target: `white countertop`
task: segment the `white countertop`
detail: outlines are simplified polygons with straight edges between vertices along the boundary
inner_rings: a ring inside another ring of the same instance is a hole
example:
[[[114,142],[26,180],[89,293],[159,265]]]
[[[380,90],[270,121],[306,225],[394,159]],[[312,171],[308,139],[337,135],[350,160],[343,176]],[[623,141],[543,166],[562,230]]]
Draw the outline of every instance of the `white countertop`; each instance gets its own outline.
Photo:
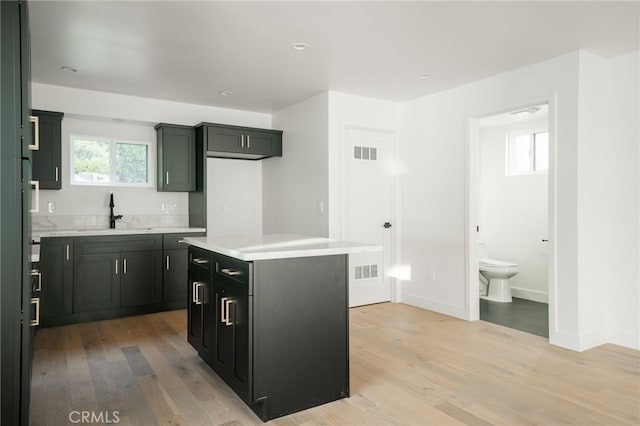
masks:
[[[246,261],[332,255],[382,251],[381,245],[329,239],[325,238],[288,234],[267,234],[265,235],[226,237],[188,237],[184,239],[185,243],[211,251]]]
[[[33,239],[48,237],[70,237],[93,236],[116,235],[154,234],[179,233],[189,233],[206,232],[206,228],[180,227],[148,227],[144,228],[127,228],[105,229],[70,229],[48,230],[33,230],[31,234]]]

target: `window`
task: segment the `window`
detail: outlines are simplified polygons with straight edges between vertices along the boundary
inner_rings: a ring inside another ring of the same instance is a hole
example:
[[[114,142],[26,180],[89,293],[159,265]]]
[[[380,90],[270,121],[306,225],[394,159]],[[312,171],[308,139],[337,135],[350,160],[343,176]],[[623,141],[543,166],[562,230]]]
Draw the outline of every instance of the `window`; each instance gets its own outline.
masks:
[[[548,170],[549,140],[549,135],[548,131],[540,132],[529,131],[509,134],[507,145],[507,175],[516,175],[531,174],[537,172],[543,172]]]
[[[150,142],[141,142],[125,141],[101,137],[71,135],[71,183],[78,185],[138,186],[151,186],[149,164]]]

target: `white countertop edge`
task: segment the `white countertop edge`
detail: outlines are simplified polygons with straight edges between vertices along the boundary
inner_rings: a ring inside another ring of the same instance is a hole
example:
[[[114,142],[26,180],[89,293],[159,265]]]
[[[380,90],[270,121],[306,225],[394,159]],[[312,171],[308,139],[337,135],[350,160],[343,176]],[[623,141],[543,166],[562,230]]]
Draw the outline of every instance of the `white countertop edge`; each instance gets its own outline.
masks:
[[[371,252],[378,252],[383,250],[381,245],[336,240],[324,239],[326,242],[335,245],[332,247],[314,247],[304,248],[304,245],[288,250],[284,249],[270,250],[266,249],[259,252],[243,252],[242,249],[234,249],[226,247],[213,243],[211,239],[206,239],[206,237],[188,237],[184,239],[185,243],[210,251],[245,261],[265,260],[291,258],[336,255]]]
[[[174,227],[148,227],[150,228],[136,229],[107,229],[67,230],[33,230],[31,233],[32,238],[62,237],[104,236],[119,235],[157,234],[186,233],[202,233],[206,232],[206,228]]]

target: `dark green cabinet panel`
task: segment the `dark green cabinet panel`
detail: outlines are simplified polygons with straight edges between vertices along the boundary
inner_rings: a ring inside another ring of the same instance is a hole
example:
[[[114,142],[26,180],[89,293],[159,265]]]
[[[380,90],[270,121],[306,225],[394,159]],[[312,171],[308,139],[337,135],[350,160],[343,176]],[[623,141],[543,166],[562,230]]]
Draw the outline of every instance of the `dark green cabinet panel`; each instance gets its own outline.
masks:
[[[121,254],[122,272],[120,276],[120,295],[121,307],[127,307],[140,306],[162,302],[162,282],[161,255],[161,251],[142,251],[140,252],[124,252]]]
[[[186,307],[187,296],[187,292],[185,288],[185,283],[187,279],[187,275],[188,257],[186,248],[182,249],[164,250],[163,293],[163,300],[166,302],[184,302],[184,307]]]
[[[119,308],[120,304],[120,275],[122,268],[119,253],[105,253],[101,254],[77,255],[74,258],[74,293],[73,312],[78,313],[100,311]]]
[[[190,261],[187,290],[189,295],[188,312],[188,342],[197,350],[200,357],[210,364],[213,350],[214,335],[213,328],[216,326],[213,320],[216,315],[215,308],[215,295],[212,291],[212,285],[210,271],[205,268],[192,267],[192,262]]]
[[[57,317],[65,316],[72,314],[73,294],[73,238],[42,238],[40,246],[40,262],[38,268],[40,274],[39,287],[41,325],[46,326]]]
[[[207,156],[214,157],[244,159],[256,160],[276,156],[282,156],[282,131],[276,130],[252,128],[211,123],[202,123],[196,126],[196,130],[200,128],[204,129],[203,135],[206,139],[206,145]]]
[[[44,111],[32,110],[32,116],[37,117],[37,131],[39,141],[37,150],[32,151],[32,176],[33,180],[39,181],[40,189],[61,189],[62,174],[61,161],[61,125],[63,113]],[[35,142],[36,129],[35,123],[32,128]]]
[[[166,191],[187,192],[196,190],[196,153],[195,132],[193,127],[164,124],[159,124],[155,127],[157,134],[157,191]]]

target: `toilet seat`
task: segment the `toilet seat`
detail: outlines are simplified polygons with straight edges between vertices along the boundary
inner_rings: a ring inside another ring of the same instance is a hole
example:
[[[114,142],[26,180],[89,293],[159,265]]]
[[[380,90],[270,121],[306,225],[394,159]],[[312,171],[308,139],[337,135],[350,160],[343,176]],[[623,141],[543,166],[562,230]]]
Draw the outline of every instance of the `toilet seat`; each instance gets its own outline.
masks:
[[[519,265],[514,263],[505,261],[488,258],[484,258],[479,260],[479,265],[481,266],[492,267],[501,267],[503,268],[516,267]]]

